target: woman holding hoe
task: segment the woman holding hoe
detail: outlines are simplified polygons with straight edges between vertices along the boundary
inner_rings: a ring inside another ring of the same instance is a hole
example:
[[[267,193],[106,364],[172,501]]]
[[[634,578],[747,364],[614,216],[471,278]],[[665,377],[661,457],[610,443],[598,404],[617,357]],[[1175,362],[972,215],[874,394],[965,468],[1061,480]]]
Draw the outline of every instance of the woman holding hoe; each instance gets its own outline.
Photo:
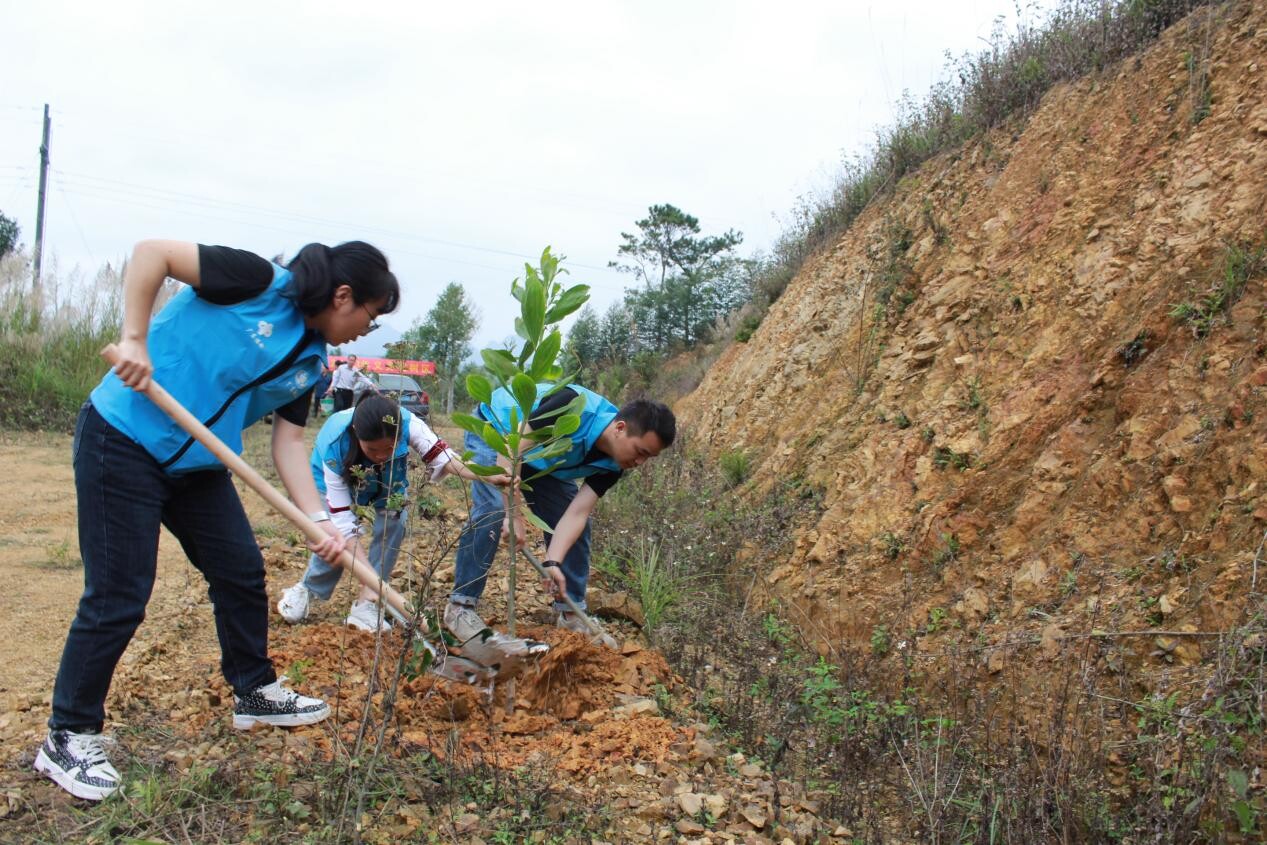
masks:
[[[376,318],[397,308],[400,288],[382,253],[368,243],[309,244],[285,267],[243,250],[181,242],[142,241],[135,248],[124,278],[124,317],[117,361],[79,413],[73,445],[80,545],[86,585],[66,641],[54,690],[48,737],[38,752],[34,766],[76,797],[99,801],[119,789],[120,775],[107,758],[102,737],[106,698],[115,666],[143,618],[155,578],[160,524],[167,527],[208,582],[225,676],[234,690],[234,728],[247,729],[258,722],[282,726],[312,724],[329,715],[325,702],[290,691],[276,676],[267,649],[268,609],[262,556],[227,470],[142,393],[152,377],[235,451],[241,452],[243,429],[273,411],[272,460],[291,499],[324,528],[329,537],[309,548],[323,559],[336,559],[346,542],[327,514],[310,473],[303,433],[313,387],[325,362],[327,344],[344,344],[377,328]],[[150,319],[158,291],[168,276],[188,285]]]
[[[354,506],[370,506],[375,512],[368,560],[384,583],[389,581],[404,538],[408,508],[402,500],[408,486],[408,459],[411,449],[422,458],[434,480],[447,473],[473,481],[482,479],[470,471],[424,421],[385,396],[366,393],[354,408],[334,413],[320,429],[311,455],[311,472],[317,489],[323,495],[334,524],[350,541],[358,535],[359,528]],[[328,601],[344,571],[314,552],[301,581],[285,590],[277,608],[284,621],[297,624],[307,617],[312,596]],[[370,632],[391,628],[376,601],[377,592],[366,585],[352,605],[345,624]],[[504,488],[510,481],[509,476],[501,475],[482,480]]]

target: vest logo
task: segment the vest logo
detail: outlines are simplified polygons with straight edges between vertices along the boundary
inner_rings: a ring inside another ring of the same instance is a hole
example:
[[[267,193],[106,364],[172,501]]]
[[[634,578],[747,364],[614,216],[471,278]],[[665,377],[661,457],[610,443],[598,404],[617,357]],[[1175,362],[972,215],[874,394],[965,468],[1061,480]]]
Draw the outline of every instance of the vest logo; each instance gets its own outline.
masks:
[[[259,335],[266,338],[271,336],[273,329],[273,325],[266,321],[260,320],[257,329]]]
[[[309,381],[309,373],[301,370],[302,371],[297,372],[294,378],[294,381],[297,386],[302,389]]]

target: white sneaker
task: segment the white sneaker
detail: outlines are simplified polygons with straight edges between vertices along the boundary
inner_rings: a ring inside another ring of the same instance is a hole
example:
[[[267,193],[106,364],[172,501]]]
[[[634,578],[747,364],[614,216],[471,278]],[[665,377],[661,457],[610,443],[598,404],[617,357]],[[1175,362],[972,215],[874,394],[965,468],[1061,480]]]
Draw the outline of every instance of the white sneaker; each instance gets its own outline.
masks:
[[[352,604],[348,615],[345,620],[345,624],[366,632],[373,633],[380,631],[385,632],[389,631],[392,626],[385,613],[380,614],[380,608],[376,602],[356,600]]]
[[[277,608],[284,621],[295,625],[305,620],[308,614],[311,594],[309,590],[300,582],[286,589],[278,603]]]
[[[286,727],[314,724],[323,720],[329,715],[329,707],[322,700],[301,695],[282,685],[288,679],[284,676],[270,684],[259,687],[243,697],[234,696],[234,711],[233,728],[241,730],[249,729],[257,723]]]
[[[444,626],[460,642],[465,643],[489,628],[473,607],[451,602],[446,607],[443,617]]]
[[[77,733],[66,730],[50,730],[35,759],[34,767],[75,797],[96,801],[106,798],[120,788],[121,776],[109,761],[104,745],[112,742],[99,734]]]

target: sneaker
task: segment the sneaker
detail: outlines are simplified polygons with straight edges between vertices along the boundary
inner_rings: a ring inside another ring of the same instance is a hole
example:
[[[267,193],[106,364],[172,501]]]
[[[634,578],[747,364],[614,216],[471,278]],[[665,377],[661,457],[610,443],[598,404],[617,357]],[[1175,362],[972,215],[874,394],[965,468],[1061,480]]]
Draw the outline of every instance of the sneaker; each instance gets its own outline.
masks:
[[[380,615],[379,605],[375,602],[358,600],[353,602],[348,615],[345,620],[345,624],[369,633],[384,632],[390,631],[392,626],[385,614]]]
[[[566,612],[560,612],[556,620],[556,626],[579,633],[589,638],[591,642],[601,645],[613,650],[618,649],[618,644],[613,637],[600,629],[592,630],[577,614]]]
[[[443,616],[443,624],[459,642],[467,642],[489,628],[473,607],[450,602],[447,606]]]
[[[75,797],[96,801],[106,798],[119,788],[121,780],[119,773],[108,760],[104,745],[113,742],[96,733],[78,733],[66,730],[51,730],[35,758],[34,767]]]
[[[329,715],[329,708],[323,701],[298,694],[283,685],[286,680],[284,676],[270,684],[259,687],[244,697],[234,696],[234,709],[233,728],[241,730],[249,729],[257,723],[286,727],[314,724],[323,720]]]
[[[308,615],[311,593],[301,582],[286,589],[278,603],[277,608],[284,621],[294,624],[304,621]]]

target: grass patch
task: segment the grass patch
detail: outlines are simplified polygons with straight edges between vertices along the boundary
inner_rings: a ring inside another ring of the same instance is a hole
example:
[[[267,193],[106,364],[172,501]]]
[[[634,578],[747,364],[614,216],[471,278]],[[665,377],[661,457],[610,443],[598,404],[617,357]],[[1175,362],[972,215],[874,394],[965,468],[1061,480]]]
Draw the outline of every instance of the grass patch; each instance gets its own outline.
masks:
[[[76,278],[60,280],[50,273],[39,297],[31,295],[26,261],[23,255],[10,255],[0,261],[0,360],[6,361],[6,377],[0,381],[0,427],[70,431],[79,408],[108,368],[99,353],[106,344],[117,340],[121,317],[120,279],[107,266],[91,284]]]
[[[1172,318],[1189,326],[1195,338],[1202,339],[1208,336],[1218,322],[1224,321],[1232,306],[1242,295],[1248,282],[1267,273],[1267,244],[1250,245],[1242,244],[1227,244],[1221,255],[1220,263],[1214,274],[1214,280],[1206,290],[1189,300],[1173,305],[1170,314]]]

